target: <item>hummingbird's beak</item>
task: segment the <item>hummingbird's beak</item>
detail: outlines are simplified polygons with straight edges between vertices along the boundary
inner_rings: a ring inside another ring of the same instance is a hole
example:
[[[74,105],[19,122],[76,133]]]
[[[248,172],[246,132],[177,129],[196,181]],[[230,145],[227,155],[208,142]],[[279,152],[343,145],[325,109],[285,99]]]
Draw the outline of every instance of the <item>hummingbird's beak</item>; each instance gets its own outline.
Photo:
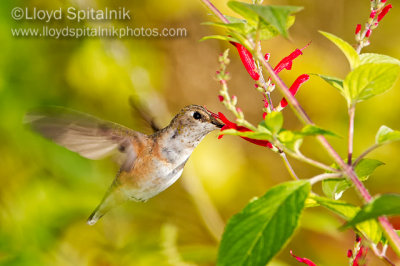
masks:
[[[209,110],[204,106],[205,109],[210,113],[211,117],[211,123],[215,125],[216,127],[221,128],[225,125],[225,124],[219,121],[218,119],[220,119],[218,114],[215,113]]]
[[[213,116],[212,115],[211,122],[211,123],[215,125],[216,127],[221,128],[225,125],[221,122],[216,119],[218,118],[216,118]]]

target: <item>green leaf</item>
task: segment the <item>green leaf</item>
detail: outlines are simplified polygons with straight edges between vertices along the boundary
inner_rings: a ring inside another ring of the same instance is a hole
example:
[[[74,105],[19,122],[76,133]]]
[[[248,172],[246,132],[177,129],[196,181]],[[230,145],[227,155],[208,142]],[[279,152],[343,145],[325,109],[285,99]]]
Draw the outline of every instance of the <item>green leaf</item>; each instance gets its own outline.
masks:
[[[384,163],[378,160],[365,158],[366,159],[362,159],[355,167],[355,172],[359,179],[363,181],[367,179],[374,171],[376,168],[382,165],[384,165]]]
[[[336,133],[326,130],[314,125],[306,125],[299,133],[305,136],[311,136],[322,135],[326,135],[338,137],[338,136]]]
[[[299,150],[301,145],[303,142],[303,136],[295,133],[295,132],[288,130],[282,130],[278,135],[278,139],[289,149],[293,151],[297,151]]]
[[[338,37],[332,34],[327,32],[319,31],[319,32],[335,44],[344,54],[348,60],[350,65],[351,69],[354,69],[359,66],[360,60],[359,56],[356,51],[350,44]]]
[[[325,195],[330,198],[336,200],[340,199],[342,195],[346,190],[352,186],[351,182],[344,178],[336,178],[334,179],[327,179],[322,182],[322,188]],[[362,181],[366,181],[376,168],[385,164],[382,162],[377,160],[371,159],[366,159],[361,160],[355,167],[355,171],[358,177]]]
[[[271,25],[267,25],[264,23],[260,23],[259,28],[259,39],[262,40],[268,40],[274,37],[279,35],[279,31],[273,26]],[[289,16],[286,25],[286,29],[288,29],[294,24],[295,20],[295,16]]]
[[[262,197],[251,202],[239,213],[235,215],[229,220],[222,238],[219,250],[217,265],[266,265],[281,249],[291,236],[298,225],[299,217],[311,188],[309,182],[305,181],[295,181],[281,184],[272,188]]]
[[[261,140],[265,140],[272,141],[273,139],[272,135],[266,132],[250,132],[252,131],[243,132],[237,131],[233,129],[227,129],[222,132],[222,134],[227,135],[233,135],[250,138],[253,139]]]
[[[267,25],[271,25],[276,28],[279,33],[285,37],[288,37],[287,29],[287,25],[288,19],[291,14],[299,11],[303,9],[302,7],[292,6],[277,6],[267,5],[269,6],[261,5],[257,5],[234,1],[229,1],[228,5],[231,9],[242,16],[252,24],[256,26],[260,20]]]
[[[332,179],[327,179],[322,181],[322,189],[324,194],[328,197],[332,199],[336,200],[340,199],[343,194],[351,185],[345,178],[336,178]]]
[[[387,63],[400,65],[400,60],[397,59],[386,55],[381,54],[369,53],[364,53],[360,55],[360,65],[364,64],[373,63]]]
[[[310,197],[315,200],[319,204],[324,207],[332,211],[340,216],[346,220],[349,220],[356,215],[356,214],[360,209],[359,207],[352,205],[342,201],[339,201],[317,196]],[[366,221],[357,225],[356,228],[359,231],[365,236],[376,244],[381,241],[382,237],[382,230],[379,224],[374,220],[369,220],[371,221]]]
[[[211,39],[215,39],[222,40],[226,41],[239,42],[237,39],[230,37],[222,35],[211,35],[209,36],[205,36],[199,40],[202,41],[203,41]]]
[[[313,74],[318,76],[324,80],[329,84],[333,86],[334,88],[338,89],[340,93],[344,95],[343,82],[343,80],[338,78],[324,75],[318,74]]]
[[[280,112],[274,111],[270,113],[265,117],[265,125],[268,130],[274,135],[278,133],[282,128],[283,124],[283,114]]]
[[[370,202],[363,207],[344,227],[354,226],[362,222],[372,219],[374,219],[380,216],[387,215],[387,216],[394,215],[400,215],[400,195],[396,194],[385,194],[375,198]]]
[[[400,140],[400,131],[394,130],[384,125],[380,127],[376,135],[376,144],[381,144],[388,143]]]
[[[351,104],[365,100],[382,93],[390,89],[394,84],[400,72],[400,66],[393,64],[381,63],[383,64],[366,64],[362,65],[350,72],[347,76],[344,81],[344,88],[345,94],[348,98],[348,103]]]
[[[219,27],[235,32],[235,31],[244,35],[245,35],[252,31],[255,31],[255,28],[250,26],[249,25],[249,24],[243,22],[235,23],[229,23],[211,22],[205,22],[201,24],[204,25],[206,25]]]

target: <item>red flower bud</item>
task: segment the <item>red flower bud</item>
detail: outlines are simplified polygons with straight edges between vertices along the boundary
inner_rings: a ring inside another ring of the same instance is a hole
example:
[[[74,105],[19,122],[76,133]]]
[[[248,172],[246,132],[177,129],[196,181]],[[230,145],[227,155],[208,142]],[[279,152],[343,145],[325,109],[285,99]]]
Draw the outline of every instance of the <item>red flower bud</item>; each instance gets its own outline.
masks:
[[[356,235],[356,241],[357,243],[361,241],[361,237],[358,235]]]
[[[381,3],[385,3],[387,1],[385,0],[381,0]]]
[[[377,20],[378,22],[381,21],[392,7],[392,6],[390,3],[389,5],[385,6],[379,14]]]
[[[298,261],[307,265],[312,266],[316,266],[315,262],[314,264],[310,259],[305,258],[301,258],[297,256],[296,257],[293,253],[291,249],[290,252],[290,254]]]
[[[361,29],[361,24],[357,24],[356,28],[355,33],[356,34],[360,33]]]
[[[249,74],[254,80],[258,80],[260,76],[257,71],[256,68],[256,67],[252,54],[242,45],[238,43],[233,42],[229,42],[237,48],[240,58],[244,66]]]
[[[267,62],[269,61],[270,57],[270,53],[266,53],[264,57]]]
[[[350,258],[352,257],[353,253],[351,249],[350,248],[347,252],[347,257]]]
[[[263,112],[263,119],[265,120],[266,117],[268,113],[267,112]]]
[[[366,38],[370,37],[371,33],[372,33],[371,29],[368,29],[365,35],[365,37],[368,37]]]
[[[307,74],[303,74],[298,77],[292,85],[289,90],[292,95],[294,96],[297,92],[300,86],[310,78],[311,77]],[[282,108],[286,107],[288,103],[286,99],[284,98],[283,98],[280,103],[280,105]]]
[[[370,18],[373,19],[375,16],[377,12],[377,10],[372,10],[370,14]]]
[[[224,99],[224,97],[220,95],[218,95],[219,100],[221,103]]]

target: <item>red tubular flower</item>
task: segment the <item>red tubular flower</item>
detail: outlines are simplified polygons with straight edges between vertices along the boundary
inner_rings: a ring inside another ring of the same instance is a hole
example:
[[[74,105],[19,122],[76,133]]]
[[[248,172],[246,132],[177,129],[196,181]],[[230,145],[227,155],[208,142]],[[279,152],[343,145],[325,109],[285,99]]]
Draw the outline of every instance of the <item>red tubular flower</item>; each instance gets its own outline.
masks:
[[[220,102],[224,101],[224,97],[220,95],[218,95],[218,98]]]
[[[249,74],[254,80],[258,80],[260,76],[256,69],[256,67],[252,54],[242,45],[238,43],[233,42],[229,42],[237,48],[240,58],[244,66]]]
[[[302,51],[300,49],[296,49],[296,50],[286,57],[281,60],[274,69],[275,72],[278,73],[282,71],[284,69],[290,70],[292,67],[292,61],[299,56],[302,55]]]
[[[310,259],[305,258],[301,258],[293,254],[292,250],[290,250],[290,254],[298,261],[307,265],[312,266],[316,266],[315,262],[314,264]]]
[[[230,121],[229,121],[223,113],[219,112],[218,114],[218,118],[225,124],[221,129],[221,132],[228,129],[234,129],[240,132],[253,132],[253,131],[246,127],[242,126],[238,126],[237,124]],[[245,137],[240,137],[243,139],[257,145],[270,148],[273,148],[272,144],[268,141],[264,140],[258,140]],[[223,137],[223,133],[220,133],[222,134],[218,136],[218,139],[221,139]]]
[[[356,28],[355,33],[356,34],[360,33],[361,29],[361,24],[357,24]]]
[[[298,77],[292,85],[289,90],[293,96],[296,94],[300,86],[310,78],[311,77],[307,74],[303,74]],[[287,106],[288,104],[287,100],[284,98],[283,98],[280,103],[280,107],[283,108]]]
[[[390,4],[386,6],[385,6],[379,14],[377,20],[378,22],[381,21],[392,7],[392,5]]]

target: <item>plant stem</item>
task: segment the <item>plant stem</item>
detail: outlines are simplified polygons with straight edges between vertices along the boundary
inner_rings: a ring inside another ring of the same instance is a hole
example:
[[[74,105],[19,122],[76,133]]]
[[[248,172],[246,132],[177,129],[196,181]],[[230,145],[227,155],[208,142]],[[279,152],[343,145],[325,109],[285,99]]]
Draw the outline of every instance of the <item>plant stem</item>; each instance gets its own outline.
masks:
[[[287,158],[285,153],[283,151],[279,153],[284,162],[287,169],[291,176],[294,180],[299,180],[299,179],[292,167]]]
[[[318,182],[322,181],[326,179],[334,178],[338,178],[343,176],[343,173],[325,173],[313,177],[309,179],[309,181],[311,184],[312,185]]]
[[[294,152],[284,147],[279,147],[282,149],[289,155],[294,158],[304,162],[313,166],[320,169],[331,172],[337,172],[338,170],[322,163],[314,160],[303,155],[302,153],[298,152]]]
[[[280,78],[267,61],[265,60],[260,52],[256,52],[256,57],[267,70],[272,78],[278,86],[281,92],[287,100],[297,117],[306,125],[315,125],[303,109],[295,97],[290,93],[289,89],[286,85]],[[346,164],[337,152],[333,148],[323,135],[319,135],[317,138],[321,144],[329,154],[354,184],[356,189],[364,200],[366,203],[370,202],[372,198],[368,191],[363,184],[358,178],[351,165]],[[383,216],[378,218],[378,219],[389,242],[398,256],[400,256],[400,238],[394,230],[392,226],[389,222],[386,217]],[[204,3],[225,23],[230,23],[215,6],[212,5],[209,0],[200,0]]]
[[[354,131],[354,127],[355,109],[355,104],[353,104],[349,107],[348,111],[349,117],[349,121],[348,140],[348,155],[347,164],[350,165],[352,164],[353,148]]]
[[[223,22],[227,24],[229,24],[229,20],[212,4],[209,0],[200,0],[219,18],[222,22]]]
[[[382,145],[380,144],[375,144],[373,145],[367,149],[360,155],[359,155],[355,161],[354,160],[353,166],[357,165],[360,161],[362,159],[368,154],[377,148],[378,148]]]

